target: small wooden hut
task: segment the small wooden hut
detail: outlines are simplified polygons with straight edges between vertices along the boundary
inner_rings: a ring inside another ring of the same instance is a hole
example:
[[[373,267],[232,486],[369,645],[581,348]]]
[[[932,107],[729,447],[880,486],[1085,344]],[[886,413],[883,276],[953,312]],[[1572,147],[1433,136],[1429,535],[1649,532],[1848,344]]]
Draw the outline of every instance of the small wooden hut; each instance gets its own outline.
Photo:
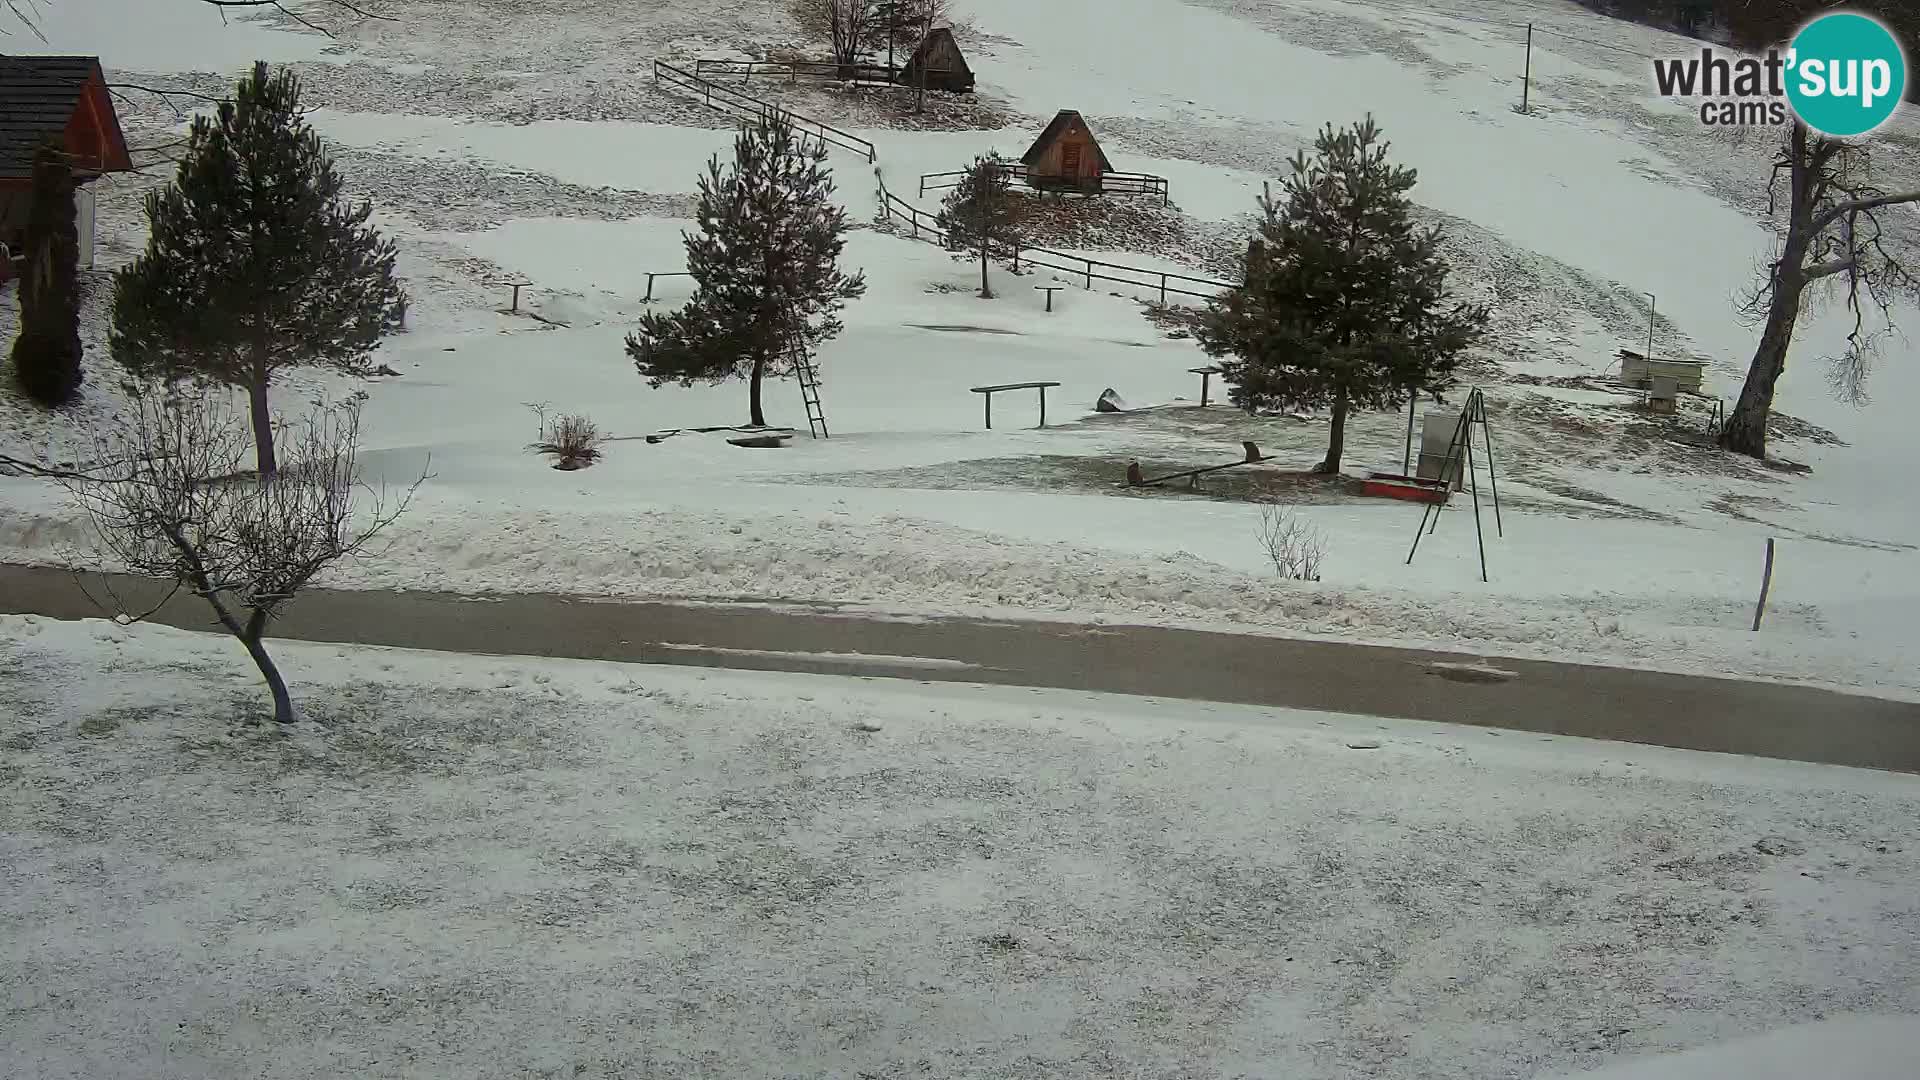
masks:
[[[922,41],[901,71],[898,82],[908,86],[919,86],[924,73],[926,89],[951,93],[971,93],[974,88],[975,78],[962,53],[950,28],[941,27],[932,30]]]
[[[1072,110],[1061,110],[1022,158],[1027,184],[1038,189],[1096,192],[1101,191],[1103,175],[1115,170],[1080,113]]]

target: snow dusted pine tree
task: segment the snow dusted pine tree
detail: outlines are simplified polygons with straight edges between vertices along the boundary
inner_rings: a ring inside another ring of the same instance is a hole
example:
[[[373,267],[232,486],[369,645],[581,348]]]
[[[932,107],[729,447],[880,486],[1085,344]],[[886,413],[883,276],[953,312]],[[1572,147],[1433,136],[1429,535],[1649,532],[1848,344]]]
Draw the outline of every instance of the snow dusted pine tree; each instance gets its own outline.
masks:
[[[1489,314],[1484,307],[1452,302],[1447,291],[1448,264],[1439,253],[1441,230],[1416,228],[1408,195],[1418,179],[1413,169],[1389,165],[1379,130],[1370,117],[1345,132],[1327,127],[1317,139],[1314,155],[1298,154],[1284,183],[1285,202],[1262,196],[1263,219],[1246,255],[1245,288],[1222,293],[1206,314],[1195,336],[1207,353],[1220,358],[1233,402],[1248,410],[1331,407],[1332,423],[1328,453],[1316,472],[1338,473],[1343,455],[1345,419],[1353,408],[1396,408],[1411,393],[1438,393],[1452,384],[1459,355],[1482,335]]]
[[[26,232],[26,260],[19,289],[20,327],[11,354],[16,382],[27,397],[50,408],[63,405],[75,398],[82,380],[78,285],[79,244],[72,169],[63,150],[53,143],[40,148],[34,160],[32,198]]]
[[[697,284],[694,296],[682,309],[666,314],[646,313],[625,348],[651,387],[744,378],[749,382],[750,424],[763,427],[762,379],[790,373],[796,354],[806,355],[841,332],[840,310],[865,293],[864,274],[845,275],[837,265],[850,224],[836,202],[824,145],[797,134],[790,121],[775,115],[743,128],[735,140],[733,165],[723,168],[717,155],[700,181],[696,232],[684,233],[688,271]]]
[[[988,278],[989,251],[994,243],[1017,242],[1026,204],[1010,190],[1008,163],[995,151],[975,159],[959,183],[946,197],[935,221],[945,232],[948,247],[956,251],[978,251],[981,270],[981,298],[993,299]]]
[[[135,376],[207,381],[247,388],[259,475],[269,479],[277,471],[268,393],[275,371],[297,366],[318,366],[361,375],[378,340],[403,326],[407,300],[394,275],[395,247],[367,224],[372,208],[343,201],[342,181],[322,141],[301,116],[299,83],[290,71],[272,72],[260,62],[213,118],[197,117],[175,180],[145,200],[152,233],[145,253],[115,275],[111,345],[114,356]]]

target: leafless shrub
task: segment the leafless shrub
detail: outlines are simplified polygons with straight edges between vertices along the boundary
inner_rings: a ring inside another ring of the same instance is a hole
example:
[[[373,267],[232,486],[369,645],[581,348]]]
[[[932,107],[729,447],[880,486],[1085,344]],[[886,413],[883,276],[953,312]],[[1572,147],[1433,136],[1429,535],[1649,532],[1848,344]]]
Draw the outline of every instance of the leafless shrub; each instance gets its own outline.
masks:
[[[528,405],[539,417],[539,440],[529,446],[530,450],[555,458],[554,469],[572,472],[595,463],[601,456],[600,446],[605,438],[594,422],[584,416],[575,414],[562,415],[552,421],[548,421],[546,404]]]
[[[1322,532],[1290,508],[1266,502],[1261,507],[1259,540],[1279,576],[1288,580],[1318,581],[1326,545]]]
[[[368,554],[369,542],[402,514],[425,476],[418,478],[395,499],[360,482],[357,469],[360,397],[339,405],[316,401],[312,411],[290,423],[277,423],[277,437],[288,450],[278,476],[266,479],[239,471],[252,454],[253,436],[248,418],[231,407],[224,395],[142,390],[133,396],[127,415],[97,438],[97,460],[121,463],[111,478],[60,478],[92,523],[104,553],[133,573],[170,582],[174,593],[184,588],[206,600],[219,623],[246,648],[272,693],[276,722],[291,723],[294,715],[286,684],[263,644],[268,626],[277,613],[324,568],[344,558]],[[120,621],[137,621],[159,609],[132,616],[116,601]]]

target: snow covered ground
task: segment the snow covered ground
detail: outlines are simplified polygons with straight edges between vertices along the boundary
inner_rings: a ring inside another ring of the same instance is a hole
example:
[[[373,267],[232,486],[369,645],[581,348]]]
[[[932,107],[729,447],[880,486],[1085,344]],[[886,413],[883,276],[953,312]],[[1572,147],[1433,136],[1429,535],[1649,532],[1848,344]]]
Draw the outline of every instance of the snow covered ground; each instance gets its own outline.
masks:
[[[1910,1062],[1920,997],[1913,777],[1423,724],[1071,693],[282,644],[277,650],[312,722],[286,732],[239,723],[262,707],[256,679],[228,640],[154,628],[0,618],[0,940],[0,995],[10,1004],[0,1074],[41,1078],[399,1076],[1081,1076],[1546,1077],[1857,1014],[1896,1019],[1842,1023],[1797,1045],[1825,1046],[1822,1074],[1863,1080],[1898,1045]]]
[[[1000,300],[971,297],[977,270],[900,234],[863,228],[847,251],[872,284],[822,358],[833,439],[753,452],[691,434],[649,446],[638,437],[658,428],[744,420],[743,387],[647,390],[621,351],[653,272],[675,271],[698,167],[729,144],[725,118],[650,82],[648,61],[814,49],[777,5],[681,4],[618,12],[577,0],[530,9],[491,0],[381,5],[392,21],[331,20],[331,41],[270,13],[226,25],[196,8],[178,21],[126,0],[62,0],[33,50],[98,52],[128,82],[218,92],[251,55],[300,64],[320,130],[340,149],[343,170],[403,245],[414,320],[377,358],[403,374],[371,384],[366,462],[376,480],[433,475],[385,561],[344,568],[331,584],[849,602],[887,610],[1159,621],[1795,679],[1904,695],[1920,693],[1912,612],[1920,599],[1919,514],[1903,491],[1920,370],[1896,340],[1865,412],[1832,403],[1815,356],[1845,333],[1843,318],[1810,323],[1783,387],[1781,455],[1813,467],[1808,476],[1730,462],[1704,446],[1704,401],[1674,423],[1651,422],[1596,381],[1617,349],[1644,341],[1648,291],[1657,296],[1659,350],[1710,357],[1709,392],[1731,399],[1753,339],[1729,303],[1765,247],[1755,213],[1766,146],[1707,137],[1681,108],[1650,98],[1646,59],[1679,48],[1676,39],[1549,0],[1408,6],[1375,0],[1145,0],[1123,21],[1092,0],[961,0],[960,37],[981,80],[980,100],[916,120],[885,95],[766,87],[794,107],[874,140],[888,187],[920,203],[915,179],[991,148],[1018,153],[1056,108],[1081,109],[1119,167],[1168,175],[1177,208],[1055,243],[1120,262],[1207,274],[1238,242],[1252,196],[1321,125],[1373,112],[1423,180],[1415,195],[1451,230],[1462,290],[1494,302],[1498,332],[1473,373],[1492,402],[1505,536],[1489,539],[1490,584],[1481,584],[1470,517],[1457,506],[1407,567],[1417,510],[1284,475],[1318,459],[1325,426],[1194,409],[1201,352],[1140,315],[1143,290],[1119,285],[1061,292],[1050,315],[1027,278],[996,269]],[[55,490],[0,480],[0,557],[51,561],[87,545]],[[1332,541],[1322,584],[1277,583],[1260,559],[1252,490],[1296,504]],[[110,364],[96,354],[87,403],[57,423],[0,400],[0,443],[70,457],[115,403]],[[525,451],[538,404],[586,413],[619,438],[594,469],[562,475]],[[1120,491],[1126,461],[1169,470],[1236,458],[1252,438],[1285,467],[1221,480],[1217,499]],[[138,250],[137,177],[105,189],[101,259],[109,266]],[[1362,417],[1350,439],[1352,471],[1400,461],[1403,417]],[[1032,401],[1004,394],[986,433],[972,385],[1056,379],[1046,431],[1032,431]],[[179,130],[171,107],[129,90],[121,103],[137,144],[161,145]],[[874,166],[836,151],[841,194],[862,223],[874,215]],[[1766,537],[1782,542],[1766,629],[1749,631]],[[1513,112],[1523,23],[1537,23],[1532,114]],[[1918,175],[1911,115],[1879,147],[1889,175]],[[788,382],[769,389],[775,423],[801,424],[798,391]],[[514,280],[534,282],[523,303],[551,323],[499,314]],[[1147,411],[1088,416],[1107,387]],[[293,379],[278,400],[296,405],[325,380]],[[657,304],[684,299],[685,278],[654,282]]]

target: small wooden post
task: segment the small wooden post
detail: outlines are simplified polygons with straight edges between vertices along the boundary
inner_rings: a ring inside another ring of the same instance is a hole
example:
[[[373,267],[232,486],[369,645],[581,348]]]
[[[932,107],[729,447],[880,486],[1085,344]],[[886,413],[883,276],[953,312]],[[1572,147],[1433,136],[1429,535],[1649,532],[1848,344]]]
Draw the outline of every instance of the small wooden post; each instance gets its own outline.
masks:
[[[1768,537],[1762,584],[1753,620],[1752,631],[1757,632],[1760,628],[1769,592],[1775,556],[1775,538]]]
[[[1038,388],[1039,396],[1039,428],[1043,430],[1046,426],[1046,387],[1042,386]]]
[[[1086,288],[1090,291],[1093,287],[1093,261],[1087,260],[1086,274],[1087,278]]]
[[[1530,105],[1531,48],[1533,38],[1534,24],[1530,22],[1527,26],[1525,71],[1523,75],[1523,99],[1520,111],[1524,114],[1529,111]]]
[[[1020,268],[1020,259],[1021,243],[1020,238],[1016,236],[1013,241],[1013,248],[1012,271],[1017,274]],[[1048,294],[1048,310],[1051,310],[1051,291]]]
[[[992,392],[983,392],[983,397],[985,404],[985,426],[987,430],[991,430],[991,408]]]
[[[1203,380],[1202,395],[1200,402],[1201,407],[1204,408],[1209,404],[1210,372],[1203,371],[1202,376]]]
[[[521,289],[531,284],[532,283],[513,283],[511,287],[513,291],[510,307],[510,313],[518,313],[518,305]]]
[[[1162,304],[1166,304],[1167,296],[1168,275],[1164,272],[1160,275],[1161,279],[1159,294],[1159,299]],[[1203,384],[1203,406],[1204,404],[1204,382]]]
[[[653,299],[654,284],[656,273],[647,273],[647,289],[645,297],[643,299],[643,303],[651,303]]]

